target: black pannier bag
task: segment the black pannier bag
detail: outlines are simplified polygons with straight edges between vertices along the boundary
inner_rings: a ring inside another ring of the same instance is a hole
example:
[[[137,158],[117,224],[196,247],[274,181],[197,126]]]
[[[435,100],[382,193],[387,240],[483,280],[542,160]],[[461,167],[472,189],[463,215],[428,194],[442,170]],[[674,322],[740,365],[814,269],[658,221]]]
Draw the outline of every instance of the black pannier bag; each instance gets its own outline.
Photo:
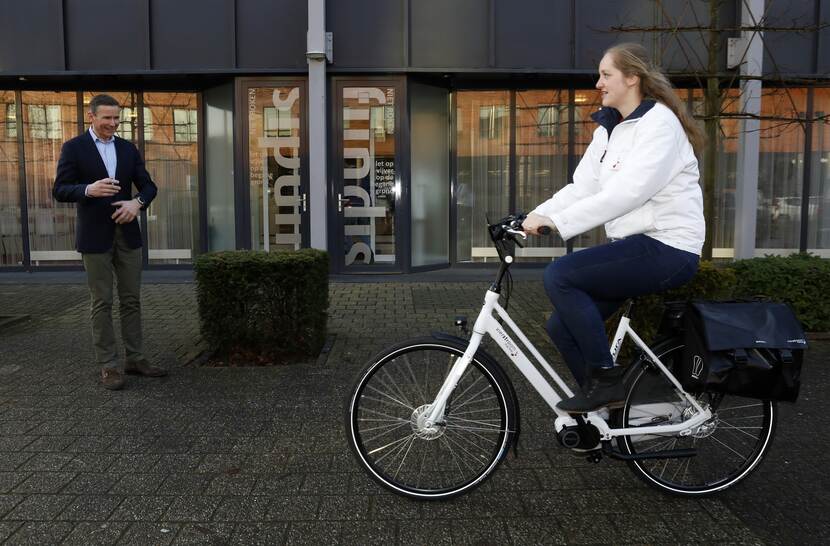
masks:
[[[807,346],[803,328],[791,309],[784,303],[760,302],[694,302],[689,304],[684,314],[685,344],[677,376],[686,391],[695,393],[707,390],[758,399],[783,401],[795,401],[798,396],[803,353]]]

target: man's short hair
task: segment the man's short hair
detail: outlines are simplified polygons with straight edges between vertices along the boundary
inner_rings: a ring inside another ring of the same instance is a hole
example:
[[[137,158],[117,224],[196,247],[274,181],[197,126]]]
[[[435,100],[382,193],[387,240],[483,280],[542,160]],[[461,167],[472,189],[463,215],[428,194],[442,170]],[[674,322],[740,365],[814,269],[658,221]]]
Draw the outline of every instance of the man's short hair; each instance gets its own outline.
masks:
[[[99,106],[115,106],[120,108],[120,105],[116,99],[109,95],[103,94],[98,94],[93,97],[90,101],[89,106],[89,110],[95,115]]]

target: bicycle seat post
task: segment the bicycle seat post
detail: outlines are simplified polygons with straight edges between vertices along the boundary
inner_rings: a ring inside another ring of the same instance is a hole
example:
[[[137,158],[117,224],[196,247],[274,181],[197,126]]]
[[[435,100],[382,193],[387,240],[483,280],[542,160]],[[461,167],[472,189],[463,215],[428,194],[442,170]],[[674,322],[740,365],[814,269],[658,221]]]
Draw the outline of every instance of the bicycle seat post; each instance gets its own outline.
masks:
[[[634,301],[633,299],[628,299],[625,305],[625,310],[622,316],[627,317],[625,318],[630,318],[631,312],[633,307]]]

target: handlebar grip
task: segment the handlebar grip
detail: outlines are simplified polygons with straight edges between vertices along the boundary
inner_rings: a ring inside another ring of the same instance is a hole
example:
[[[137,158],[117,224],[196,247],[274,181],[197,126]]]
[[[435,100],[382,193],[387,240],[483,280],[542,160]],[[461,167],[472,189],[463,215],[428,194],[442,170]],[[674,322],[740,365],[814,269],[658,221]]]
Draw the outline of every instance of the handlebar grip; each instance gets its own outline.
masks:
[[[548,226],[540,226],[537,231],[541,235],[549,235],[551,232],[551,228]]]

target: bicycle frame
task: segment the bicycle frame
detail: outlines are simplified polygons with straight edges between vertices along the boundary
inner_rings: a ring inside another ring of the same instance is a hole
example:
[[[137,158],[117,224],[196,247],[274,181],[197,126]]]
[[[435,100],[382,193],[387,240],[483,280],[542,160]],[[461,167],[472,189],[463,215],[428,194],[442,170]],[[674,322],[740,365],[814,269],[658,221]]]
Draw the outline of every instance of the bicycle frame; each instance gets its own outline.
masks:
[[[475,322],[469,344],[463,356],[456,360],[432,404],[426,424],[430,426],[442,420],[448,399],[479,347],[484,336],[489,335],[557,415],[554,426],[557,432],[566,426],[574,426],[578,423],[571,415],[557,408],[556,404],[563,399],[559,392],[568,397],[573,396],[573,392],[533,345],[498,302],[500,294],[491,289],[486,292],[484,304]],[[620,321],[611,346],[611,353],[615,362],[621,346],[626,336],[630,336],[636,345],[642,349],[649,358],[677,389],[680,394],[678,401],[687,401],[695,410],[695,414],[689,419],[681,423],[630,428],[611,428],[602,415],[602,410],[587,413],[586,421],[596,427],[603,441],[617,436],[676,433],[683,435],[691,434],[694,429],[711,418],[710,410],[701,406],[694,397],[685,392],[678,381],[631,327],[629,318],[624,316]],[[494,316],[494,312],[521,342],[556,385],[558,392],[513,340]]]

